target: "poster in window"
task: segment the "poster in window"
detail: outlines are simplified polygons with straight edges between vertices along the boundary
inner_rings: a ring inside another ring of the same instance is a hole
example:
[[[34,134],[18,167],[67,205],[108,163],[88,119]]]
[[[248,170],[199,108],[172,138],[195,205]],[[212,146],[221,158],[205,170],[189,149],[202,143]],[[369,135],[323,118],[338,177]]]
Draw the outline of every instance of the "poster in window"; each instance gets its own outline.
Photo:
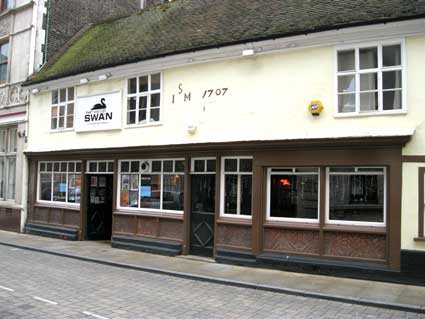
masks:
[[[130,206],[133,207],[138,207],[138,192],[132,191],[130,193]]]
[[[99,177],[99,187],[106,187],[106,177],[102,176],[104,177]]]
[[[122,191],[121,194],[121,206],[124,207],[128,207],[129,205],[129,192],[127,191]]]
[[[140,196],[143,197],[151,197],[152,192],[151,187],[152,186],[141,186],[140,189]]]
[[[60,183],[60,192],[61,192],[65,193],[66,191],[67,186],[66,183]]]
[[[98,181],[98,180],[96,176],[92,176],[90,182],[91,180],[90,185],[92,187],[97,187]]]
[[[130,178],[130,189],[133,190],[138,190],[138,175],[131,175]]]

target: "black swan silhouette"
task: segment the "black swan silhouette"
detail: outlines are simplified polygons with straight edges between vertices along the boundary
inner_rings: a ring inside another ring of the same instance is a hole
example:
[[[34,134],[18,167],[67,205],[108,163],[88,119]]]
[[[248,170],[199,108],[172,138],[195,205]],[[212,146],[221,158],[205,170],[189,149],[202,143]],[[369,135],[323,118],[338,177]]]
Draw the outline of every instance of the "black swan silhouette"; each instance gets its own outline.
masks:
[[[106,109],[105,98],[102,98],[101,101],[101,103],[95,104],[93,108],[90,110],[95,110]]]

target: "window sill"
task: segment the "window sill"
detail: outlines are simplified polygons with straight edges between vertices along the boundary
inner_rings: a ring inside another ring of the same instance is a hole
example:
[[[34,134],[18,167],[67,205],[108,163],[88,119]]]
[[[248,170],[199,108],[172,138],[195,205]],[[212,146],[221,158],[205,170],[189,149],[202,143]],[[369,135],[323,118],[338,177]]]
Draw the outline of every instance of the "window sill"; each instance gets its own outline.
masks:
[[[22,209],[23,207],[22,205],[16,204],[14,200],[5,200],[1,199],[0,202],[0,207],[3,208],[18,209]]]
[[[396,111],[369,112],[359,113],[334,113],[334,118],[349,118],[364,117],[383,116],[402,115],[407,115],[407,110],[398,110]]]
[[[139,128],[152,127],[161,126],[164,124],[161,122],[152,122],[154,123],[140,124],[127,124],[125,125],[125,129]]]
[[[142,211],[138,209],[132,210],[125,209],[119,208],[118,210],[114,211],[114,215],[131,216],[152,217],[157,218],[170,219],[183,220],[183,212],[179,212],[159,211]]]
[[[319,230],[320,226],[318,220],[316,223],[306,222],[299,222],[279,221],[275,221],[267,220],[264,224],[265,229],[266,228],[277,228],[298,229],[302,229]]]
[[[65,129],[55,130],[50,130],[50,133],[56,133],[67,132],[74,131],[74,128],[69,128]]]
[[[80,211],[80,204],[62,204],[47,202],[38,202],[34,204],[34,207],[43,208],[54,208],[71,210]]]
[[[355,233],[376,234],[383,234],[381,235],[387,234],[387,231],[385,226],[374,227],[370,226],[348,225],[332,224],[328,224],[323,227],[324,232],[342,232]]]
[[[418,242],[425,242],[425,237],[418,237],[413,239],[415,240],[413,241]]]
[[[218,218],[217,220],[217,224],[222,224],[227,225],[225,224],[236,225],[242,225],[251,226],[252,224],[252,219],[250,218],[233,218],[225,216],[220,216],[219,220]]]

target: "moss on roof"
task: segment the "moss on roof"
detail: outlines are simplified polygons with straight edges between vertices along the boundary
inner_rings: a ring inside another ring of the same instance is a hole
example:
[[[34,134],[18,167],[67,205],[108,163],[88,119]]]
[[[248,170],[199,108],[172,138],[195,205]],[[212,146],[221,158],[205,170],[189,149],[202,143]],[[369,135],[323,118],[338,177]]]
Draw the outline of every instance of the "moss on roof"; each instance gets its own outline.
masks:
[[[33,75],[25,84],[28,85],[119,65],[185,52],[271,38],[275,38],[334,29],[352,26],[425,17],[425,0],[358,0],[354,1],[342,0],[176,0],[170,3],[137,12],[129,16],[102,22],[92,26],[71,42],[69,46],[43,67],[38,73]]]

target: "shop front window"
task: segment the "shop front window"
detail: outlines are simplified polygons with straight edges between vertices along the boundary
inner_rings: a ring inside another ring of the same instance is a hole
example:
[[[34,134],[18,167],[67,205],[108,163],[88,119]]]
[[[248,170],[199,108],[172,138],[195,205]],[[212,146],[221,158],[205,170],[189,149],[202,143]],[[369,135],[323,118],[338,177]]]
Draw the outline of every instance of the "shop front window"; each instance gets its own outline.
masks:
[[[222,177],[221,209],[222,215],[231,217],[240,216],[250,217],[252,213],[252,157],[222,157]]]
[[[119,195],[120,199],[120,207],[125,208],[131,208],[143,210],[153,210],[175,212],[183,212],[184,208],[184,159],[167,159],[165,160],[159,159],[157,160],[142,160],[120,161],[119,165],[120,173],[120,191]]]
[[[328,190],[329,194],[328,215],[328,222],[332,223],[368,225],[374,225],[381,226],[385,225],[385,181],[386,177],[385,168],[338,167],[340,168],[328,168]]]
[[[157,74],[152,74],[128,79],[127,94],[127,124],[129,125],[154,123],[160,121],[161,95],[161,88],[162,82],[161,77],[161,73],[155,73]]]
[[[81,184],[81,162],[39,162],[39,177],[38,200],[44,202],[69,203],[76,204],[80,204]]]
[[[273,220],[304,221],[302,222],[314,221],[318,221],[319,211],[319,168],[273,168],[268,170],[268,219]]]

